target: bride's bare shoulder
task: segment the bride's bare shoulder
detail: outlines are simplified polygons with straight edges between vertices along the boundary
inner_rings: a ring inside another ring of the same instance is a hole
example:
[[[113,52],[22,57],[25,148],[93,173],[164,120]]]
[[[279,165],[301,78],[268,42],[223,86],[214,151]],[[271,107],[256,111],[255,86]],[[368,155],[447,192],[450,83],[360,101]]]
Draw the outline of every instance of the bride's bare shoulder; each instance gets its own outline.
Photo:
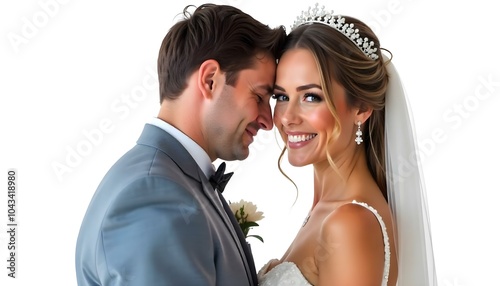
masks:
[[[338,207],[328,215],[324,219],[321,226],[321,236],[335,237],[339,239],[350,239],[358,237],[362,238],[366,235],[373,234],[380,231],[380,225],[373,213],[366,207],[359,204],[351,203],[347,203]]]
[[[335,285],[373,285],[373,281],[382,281],[382,277],[384,265],[384,244],[382,235],[380,225],[375,215],[367,208],[361,205],[348,203],[338,207],[327,216],[325,218],[322,223],[319,237],[321,250],[316,253],[316,260],[319,271],[318,281],[326,283],[328,281],[335,281]]]

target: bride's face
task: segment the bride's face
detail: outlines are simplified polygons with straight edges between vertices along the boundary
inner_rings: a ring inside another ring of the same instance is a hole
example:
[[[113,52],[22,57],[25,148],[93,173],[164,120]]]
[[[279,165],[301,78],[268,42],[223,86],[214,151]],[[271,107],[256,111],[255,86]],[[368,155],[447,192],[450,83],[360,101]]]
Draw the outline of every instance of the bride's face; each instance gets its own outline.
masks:
[[[276,101],[274,112],[274,123],[287,146],[289,163],[294,166],[304,166],[310,164],[327,164],[327,149],[335,162],[344,150],[354,143],[354,131],[350,135],[346,131],[342,131],[336,139],[328,141],[333,137],[335,119],[328,107],[325,97],[327,96],[322,89],[319,71],[313,56],[310,51],[303,49],[293,49],[286,52],[279,61],[274,91],[274,97]],[[333,100],[342,129],[354,130],[353,112],[349,110],[345,100],[345,90],[337,83],[333,81]]]

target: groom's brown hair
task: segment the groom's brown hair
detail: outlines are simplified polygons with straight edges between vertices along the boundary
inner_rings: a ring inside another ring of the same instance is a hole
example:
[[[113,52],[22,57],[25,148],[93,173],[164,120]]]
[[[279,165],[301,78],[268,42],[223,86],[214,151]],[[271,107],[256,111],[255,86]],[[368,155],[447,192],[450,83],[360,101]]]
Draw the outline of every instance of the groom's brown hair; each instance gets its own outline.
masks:
[[[160,91],[160,103],[165,99],[176,99],[187,86],[187,79],[205,60],[212,59],[217,61],[222,69],[226,74],[226,84],[235,85],[240,70],[251,68],[255,63],[257,54],[263,53],[266,55],[270,55],[276,59],[285,41],[287,30],[282,26],[272,29],[237,8],[226,5],[205,4],[200,6],[191,15],[188,10],[192,5],[185,6],[183,13],[184,19],[172,26],[162,42],[158,58],[158,71]]]

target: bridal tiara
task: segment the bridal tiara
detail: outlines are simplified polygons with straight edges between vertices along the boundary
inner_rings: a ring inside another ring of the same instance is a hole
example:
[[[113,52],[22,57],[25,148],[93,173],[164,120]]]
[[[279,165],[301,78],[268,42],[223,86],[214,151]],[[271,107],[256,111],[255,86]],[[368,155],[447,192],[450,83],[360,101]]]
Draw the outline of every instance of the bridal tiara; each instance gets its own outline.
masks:
[[[345,23],[346,20],[340,15],[333,15],[333,9],[330,13],[325,10],[325,6],[321,6],[321,11],[318,7],[320,4],[316,3],[314,8],[309,7],[308,11],[303,11],[301,15],[298,16],[291,28],[293,30],[302,25],[312,23],[318,23],[327,25],[337,30],[349,39],[369,58],[375,60],[380,57],[376,54],[377,49],[375,46],[374,42],[365,37],[362,39],[359,34],[359,30],[351,23]]]

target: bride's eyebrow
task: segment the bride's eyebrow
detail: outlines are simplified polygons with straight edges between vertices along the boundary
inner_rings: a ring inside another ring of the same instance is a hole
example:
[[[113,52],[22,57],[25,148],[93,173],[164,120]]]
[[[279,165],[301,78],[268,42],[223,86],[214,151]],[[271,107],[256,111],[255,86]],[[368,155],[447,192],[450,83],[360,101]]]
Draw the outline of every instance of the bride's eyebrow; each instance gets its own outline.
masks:
[[[274,90],[277,90],[285,92],[285,89],[284,88],[280,86],[275,84],[274,86]]]
[[[303,85],[296,88],[296,91],[301,91],[310,89],[314,88],[318,88],[318,89],[322,90],[322,87],[320,85],[316,84],[306,84],[308,85]],[[275,84],[274,87],[275,90],[277,90],[285,92],[285,90],[284,88],[280,86]]]
[[[308,85],[303,85],[296,88],[296,91],[301,91],[310,89],[315,88],[317,88],[321,90],[323,88],[320,85],[316,84],[306,84]]]

